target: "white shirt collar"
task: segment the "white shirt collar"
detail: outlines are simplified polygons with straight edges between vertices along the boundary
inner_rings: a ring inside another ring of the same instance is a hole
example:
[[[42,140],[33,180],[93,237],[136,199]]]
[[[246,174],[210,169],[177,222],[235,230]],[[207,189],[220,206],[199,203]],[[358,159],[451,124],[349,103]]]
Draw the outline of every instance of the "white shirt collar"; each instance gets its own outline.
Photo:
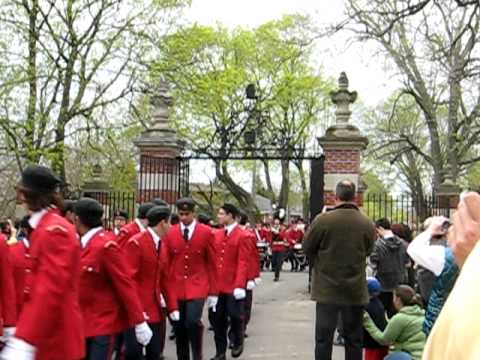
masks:
[[[48,210],[46,209],[42,209],[42,210],[32,213],[29,219],[29,225],[30,225],[32,229],[36,229],[38,226],[43,217],[48,213]]]
[[[100,231],[102,230],[102,227],[97,227],[91,229],[81,237],[81,242],[82,248],[85,248],[93,237]]]
[[[134,221],[135,221],[135,222],[139,227],[141,231],[144,231],[145,230],[145,226],[142,223],[137,217]]]
[[[235,228],[238,224],[235,222],[229,225],[225,226],[225,229],[227,233],[227,235],[230,235]]]
[[[191,224],[187,226],[182,223],[180,223],[182,235],[183,235],[185,228],[188,228],[189,232],[188,233],[188,240],[192,240],[191,239],[193,235],[194,230],[196,226],[196,220],[194,220]]]
[[[147,230],[151,235],[154,241],[156,249],[158,250],[160,241],[160,237],[152,228],[148,227],[147,226]]]

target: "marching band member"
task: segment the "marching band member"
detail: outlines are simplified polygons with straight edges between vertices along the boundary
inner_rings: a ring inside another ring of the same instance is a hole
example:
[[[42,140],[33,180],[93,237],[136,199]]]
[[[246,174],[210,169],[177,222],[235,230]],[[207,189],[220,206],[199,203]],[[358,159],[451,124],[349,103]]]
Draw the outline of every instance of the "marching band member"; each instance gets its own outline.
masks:
[[[125,260],[113,234],[103,229],[102,225],[103,207],[94,199],[85,198],[77,201],[74,206],[74,223],[81,238],[82,253],[81,257],[80,294],[80,306],[84,321],[84,328],[86,340],[86,360],[110,360],[115,342],[115,335],[135,325],[136,340],[146,346],[153,335],[145,320],[143,310],[136,292],[135,285],[129,274]]]
[[[146,360],[157,360],[163,357],[163,353],[165,342],[165,333],[166,319],[162,309],[162,298],[173,314],[178,314],[178,307],[175,293],[167,287],[167,275],[168,271],[167,264],[162,257],[161,252],[165,236],[169,229],[170,209],[164,206],[154,206],[145,214],[149,225],[144,231],[130,238],[125,245],[124,252],[132,271],[132,275],[136,285],[136,291],[142,303],[145,314],[146,313],[148,325],[153,330],[153,338],[146,347]],[[138,341],[136,329],[132,328],[125,332],[126,360],[141,360],[143,350],[142,343]]]
[[[1,360],[81,360],[85,354],[83,324],[79,303],[80,259],[81,248],[73,225],[58,214],[63,202],[59,192],[60,179],[50,169],[36,165],[29,165],[22,173],[21,180],[17,187],[18,197],[31,215],[29,222],[33,230],[30,239],[31,245],[26,272],[23,310],[17,322],[15,336],[10,339],[0,356]]]
[[[174,288],[178,297],[180,313],[171,315],[175,329],[178,360],[190,360],[190,348],[191,346],[193,360],[203,360],[203,333],[204,329],[201,319],[206,298],[208,308],[215,308],[218,300],[214,239],[212,231],[208,226],[198,223],[194,216],[195,202],[189,198],[183,198],[176,201],[180,223],[172,226],[163,243],[162,250],[169,265],[169,272],[168,285]]]
[[[216,354],[213,360],[226,360],[228,326],[230,321],[233,344],[231,355],[236,358],[243,354],[244,340],[244,329],[245,303],[249,261],[249,239],[247,233],[235,222],[240,212],[233,204],[223,204],[218,213],[218,221],[225,228],[215,231],[215,245],[217,257],[218,289],[219,295],[215,313],[214,324]]]

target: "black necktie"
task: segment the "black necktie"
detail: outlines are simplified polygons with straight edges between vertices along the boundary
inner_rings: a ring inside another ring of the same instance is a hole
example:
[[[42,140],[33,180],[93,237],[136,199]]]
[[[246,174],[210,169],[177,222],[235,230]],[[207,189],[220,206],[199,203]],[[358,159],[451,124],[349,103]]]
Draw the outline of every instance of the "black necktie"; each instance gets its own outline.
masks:
[[[229,230],[225,229],[225,237],[228,237],[228,231]]]
[[[189,239],[189,230],[186,226],[186,228],[184,228],[183,235],[185,240],[188,241]]]

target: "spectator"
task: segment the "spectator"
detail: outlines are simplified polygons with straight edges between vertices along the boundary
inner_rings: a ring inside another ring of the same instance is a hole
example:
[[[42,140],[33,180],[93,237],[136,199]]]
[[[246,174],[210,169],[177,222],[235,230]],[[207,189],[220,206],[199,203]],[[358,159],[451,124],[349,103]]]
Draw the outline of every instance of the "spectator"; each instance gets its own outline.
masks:
[[[428,336],[446,300],[454,285],[458,275],[459,269],[455,262],[454,254],[451,248],[447,246],[431,244],[431,240],[445,237],[450,223],[449,220],[443,217],[436,217],[431,219],[430,224],[426,231],[420,234],[408,247],[407,252],[414,261],[433,274],[434,278],[431,294],[429,297],[424,326],[424,333]]]
[[[422,297],[424,304],[428,304],[432,290],[436,275],[433,272],[418,264],[415,264],[416,278],[416,282],[418,290]],[[440,236],[431,237],[430,241],[430,245],[435,246],[441,246],[446,247],[447,243],[446,235]],[[429,218],[424,221],[423,228],[426,229],[430,226],[431,218]]]
[[[401,224],[393,224],[391,227],[393,233],[403,241],[406,248],[412,242],[413,238],[413,234],[408,225],[400,223]],[[406,283],[413,288],[415,288],[416,282],[415,274],[415,270],[412,262],[410,258],[408,258],[408,263],[406,267],[405,272],[404,278]]]
[[[408,360],[406,359],[420,360],[425,344],[426,337],[422,330],[422,325],[424,321],[424,312],[421,306],[421,301],[412,288],[406,285],[401,285],[394,290],[394,295],[393,302],[398,313],[390,319],[384,331],[381,331],[375,324],[369,315],[365,314],[364,321],[364,325],[366,329],[375,341],[387,346],[392,346],[393,352],[384,360]]]
[[[423,356],[423,360],[447,360],[451,359],[474,360],[480,359],[480,343],[478,338],[480,333],[480,313],[477,308],[480,303],[480,288],[477,283],[480,276],[480,269],[478,265],[480,261],[480,218],[480,195],[473,193],[467,193],[462,199],[456,212],[453,217],[453,226],[448,235],[448,242],[452,249],[457,263],[461,268],[461,272],[430,334]]]
[[[385,317],[385,309],[382,303],[378,297],[380,293],[381,287],[380,283],[375,277],[368,277],[367,282],[368,290],[370,298],[370,302],[366,307],[366,311],[377,328],[383,332],[387,325]],[[382,360],[387,356],[389,351],[388,347],[375,341],[364,328],[364,338],[365,360]]]
[[[391,318],[396,312],[393,306],[393,290],[399,285],[405,281],[405,271],[409,261],[406,251],[406,244],[392,232],[390,222],[386,219],[380,219],[376,221],[377,234],[380,236],[375,243],[374,249],[370,259],[370,261],[374,269],[375,275],[380,282],[382,287],[382,291],[379,297],[383,304],[387,312],[388,317]]]
[[[343,335],[345,339],[345,359],[354,360],[362,360],[362,345],[363,341],[362,320],[364,306],[369,302],[365,273],[366,263],[366,257],[372,252],[375,236],[375,229],[373,224],[367,217],[362,214],[354,203],[356,191],[355,186],[351,181],[342,181],[336,187],[336,207],[328,212],[318,215],[310,227],[303,244],[305,252],[313,267],[312,276],[312,298],[316,303],[315,360],[322,360],[331,359],[333,338],[339,312],[341,314],[343,326]]]

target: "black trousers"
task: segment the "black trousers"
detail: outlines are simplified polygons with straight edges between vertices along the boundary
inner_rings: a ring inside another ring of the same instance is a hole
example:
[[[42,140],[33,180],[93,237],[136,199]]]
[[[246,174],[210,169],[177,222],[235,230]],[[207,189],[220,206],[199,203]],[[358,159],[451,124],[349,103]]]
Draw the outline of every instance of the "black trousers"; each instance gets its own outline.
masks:
[[[91,337],[86,339],[86,353],[85,360],[109,360],[111,359],[115,344],[115,336],[98,336],[96,337]]]
[[[245,307],[245,315],[244,328],[246,332],[246,330],[248,325],[250,321],[251,317],[253,302],[253,291],[251,290],[246,290]]]
[[[333,338],[338,319],[338,315],[341,314],[343,327],[343,334],[345,342],[345,360],[362,360],[363,352],[362,348],[363,342],[363,326],[362,326],[364,306],[346,306],[321,304],[317,303],[316,308],[315,348],[315,360],[331,360],[332,356]]]
[[[163,349],[165,344],[165,339],[162,340],[162,333],[164,334],[165,325],[165,321],[159,323],[147,323],[152,331],[153,335],[151,340],[149,344],[145,347],[146,353],[145,357],[143,354],[143,346],[137,342],[135,334],[135,329],[131,328],[126,331],[124,336],[125,348],[125,360],[158,360],[163,353]]]
[[[393,292],[382,292],[379,294],[379,298],[383,305],[386,311],[388,318],[391,319],[397,312],[393,303]]]
[[[291,271],[298,271],[299,265],[299,264],[296,257],[293,249],[290,249],[288,253],[288,259],[291,265]]]
[[[275,279],[279,279],[280,274],[285,257],[285,252],[273,252],[272,255],[272,268],[275,274]]]
[[[201,320],[205,301],[204,299],[200,299],[196,300],[180,301],[179,302],[180,321],[173,322],[176,337],[177,357],[178,360],[190,360],[190,348],[191,348],[193,360],[202,360],[203,354],[203,334],[204,328]]]
[[[243,345],[244,337],[244,312],[245,300],[236,300],[232,294],[220,294],[219,297],[214,320],[214,330],[215,334],[214,337],[216,348],[216,354],[221,355],[226,354],[228,344],[227,335],[230,324],[231,336],[231,341],[233,342],[233,346],[236,347]]]

